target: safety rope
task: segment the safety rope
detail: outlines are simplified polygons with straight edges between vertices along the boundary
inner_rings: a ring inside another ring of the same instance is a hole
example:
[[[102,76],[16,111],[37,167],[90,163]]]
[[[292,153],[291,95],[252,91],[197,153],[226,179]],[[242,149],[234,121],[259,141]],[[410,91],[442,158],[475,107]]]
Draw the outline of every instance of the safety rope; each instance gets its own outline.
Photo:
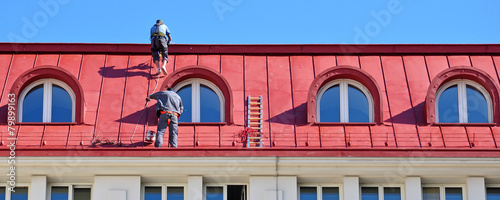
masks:
[[[149,101],[146,101],[143,111],[139,119],[134,128],[132,135],[130,139],[131,144],[135,144],[133,143],[133,139],[135,134],[136,129],[138,125],[142,119],[143,116],[146,111],[146,109],[148,105]],[[160,76],[158,75],[156,82],[156,84],[152,93],[152,94],[155,93],[156,90],[159,82]]]

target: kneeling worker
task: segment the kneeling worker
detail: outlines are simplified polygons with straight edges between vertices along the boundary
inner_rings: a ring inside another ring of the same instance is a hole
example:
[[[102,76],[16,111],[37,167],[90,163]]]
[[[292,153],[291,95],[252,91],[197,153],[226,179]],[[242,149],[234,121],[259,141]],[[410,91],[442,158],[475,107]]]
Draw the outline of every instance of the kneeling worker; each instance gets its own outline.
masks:
[[[183,106],[182,101],[180,96],[171,89],[173,88],[169,88],[164,91],[160,91],[150,95],[146,99],[147,102],[151,99],[157,99],[157,115],[159,119],[156,136],[155,147],[160,148],[163,143],[163,137],[166,130],[167,126],[169,127],[169,143],[171,147],[176,148],[177,146],[178,124],[179,118],[183,111]]]

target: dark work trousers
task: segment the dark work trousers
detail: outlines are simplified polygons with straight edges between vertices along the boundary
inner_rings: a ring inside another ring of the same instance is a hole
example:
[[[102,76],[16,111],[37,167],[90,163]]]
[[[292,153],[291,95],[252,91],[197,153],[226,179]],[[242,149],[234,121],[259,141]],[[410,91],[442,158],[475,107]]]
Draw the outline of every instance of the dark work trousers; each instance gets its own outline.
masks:
[[[157,127],[156,139],[155,143],[155,147],[161,147],[163,143],[163,137],[167,127],[168,126],[169,130],[169,141],[170,147],[176,148],[177,146],[178,125],[178,117],[174,114],[168,113],[164,113],[166,114],[161,114],[159,120]],[[168,121],[169,118],[170,120],[170,125],[168,125]]]
[[[159,60],[159,54],[161,54],[163,58],[163,60],[168,61],[168,44],[166,40],[166,37],[159,36],[151,39],[151,50],[153,58],[153,61],[155,61]]]

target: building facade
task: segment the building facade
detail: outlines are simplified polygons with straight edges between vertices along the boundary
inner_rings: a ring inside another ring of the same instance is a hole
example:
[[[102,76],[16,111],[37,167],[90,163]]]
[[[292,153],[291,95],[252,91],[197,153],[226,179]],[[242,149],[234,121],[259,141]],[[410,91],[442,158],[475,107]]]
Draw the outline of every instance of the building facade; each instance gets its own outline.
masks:
[[[488,200],[500,199],[500,45],[275,45],[171,45],[167,67],[168,75],[153,76],[156,71],[147,44],[80,44],[0,43],[0,111],[0,151],[2,158],[0,165],[6,175],[0,177],[0,199],[73,200],[325,200],[335,199],[356,200],[433,200],[437,199]],[[146,139],[148,130],[156,131],[155,102],[146,103],[146,95],[171,87],[182,97],[185,109],[179,124],[178,148],[155,148]]]

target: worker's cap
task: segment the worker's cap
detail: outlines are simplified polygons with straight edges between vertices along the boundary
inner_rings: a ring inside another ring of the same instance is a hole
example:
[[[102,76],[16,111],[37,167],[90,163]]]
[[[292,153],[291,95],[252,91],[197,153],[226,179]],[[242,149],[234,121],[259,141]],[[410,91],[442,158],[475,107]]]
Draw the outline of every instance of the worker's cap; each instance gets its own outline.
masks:
[[[158,24],[160,24],[164,22],[160,19],[159,19],[155,22]]]

